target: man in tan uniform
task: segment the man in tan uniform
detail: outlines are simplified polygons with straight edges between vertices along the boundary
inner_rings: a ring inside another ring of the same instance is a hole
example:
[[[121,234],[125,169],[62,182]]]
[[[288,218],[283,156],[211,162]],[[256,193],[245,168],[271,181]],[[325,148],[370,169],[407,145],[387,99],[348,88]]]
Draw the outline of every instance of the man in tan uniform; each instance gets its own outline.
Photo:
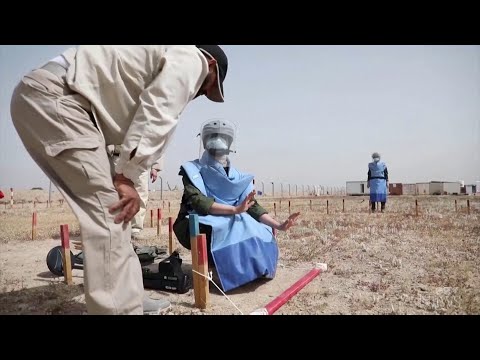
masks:
[[[172,137],[179,117],[190,101],[203,94],[214,102],[223,102],[223,82],[227,72],[228,62],[226,55],[217,45],[151,45],[107,46],[92,45],[69,49],[43,66],[27,74],[15,88],[11,102],[12,121],[25,147],[34,160],[58,188],[69,204],[79,221],[81,230],[84,256],[84,286],[88,314],[132,314],[155,313],[171,305],[165,300],[152,300],[145,296],[140,264],[131,244],[131,221],[140,208],[140,198],[135,188],[139,183],[141,174],[147,171],[156,160],[161,158]],[[114,170],[113,179],[106,145],[123,144]]]
[[[131,221],[132,231],[132,239],[137,240],[143,240],[144,238],[141,234],[144,228],[144,222],[146,214],[149,195],[148,184],[150,178],[153,184],[157,180],[158,172],[162,171],[164,164],[164,158],[162,157],[154,163],[152,165],[149,172],[148,170],[142,173],[139,178],[139,184],[135,187],[140,198],[140,208],[138,212]],[[118,158],[121,150],[121,145],[108,145],[107,149],[113,167],[115,167],[118,162]]]

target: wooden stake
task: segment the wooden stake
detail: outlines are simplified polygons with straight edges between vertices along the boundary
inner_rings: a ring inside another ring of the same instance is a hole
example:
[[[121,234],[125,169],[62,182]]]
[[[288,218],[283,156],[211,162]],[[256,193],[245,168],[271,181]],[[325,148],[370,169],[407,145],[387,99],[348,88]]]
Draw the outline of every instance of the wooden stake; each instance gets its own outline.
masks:
[[[70,245],[69,232],[68,225],[61,225],[60,228],[62,248],[63,265],[64,277],[66,285],[73,285],[72,274],[72,269],[70,251]]]
[[[345,212],[345,199],[342,199],[342,212]]]
[[[327,199],[327,214],[329,214],[329,202]]]
[[[172,203],[168,202],[168,213],[171,214],[171,204]]]
[[[291,201],[288,201],[288,205],[289,215],[291,214]]]
[[[194,291],[195,305],[197,307],[199,307],[201,303],[200,294],[200,290],[199,275],[195,271],[199,272],[198,260],[198,256],[197,237],[199,234],[199,229],[198,214],[189,214],[189,227],[191,247],[192,265],[192,273]]]
[[[150,212],[151,218],[151,226],[153,229],[153,210],[152,208]]]
[[[467,212],[469,216],[470,214],[470,202],[468,198],[467,200]]]
[[[418,216],[418,200],[415,200],[415,206],[416,216]]]
[[[36,239],[36,235],[37,217],[37,213],[35,212],[33,212],[32,217],[32,240],[34,240]]]
[[[457,201],[455,198],[455,212],[457,212]]]
[[[206,240],[206,234],[198,234],[197,237],[197,243],[198,259],[197,257],[198,265],[198,272],[203,275],[196,274],[198,278],[199,303],[196,303],[196,307],[202,309],[206,309],[209,303],[209,290],[208,269],[208,260]]]
[[[312,210],[312,200],[310,200],[310,210]]]
[[[276,208],[276,204],[274,201],[274,215],[276,218],[277,215]]]

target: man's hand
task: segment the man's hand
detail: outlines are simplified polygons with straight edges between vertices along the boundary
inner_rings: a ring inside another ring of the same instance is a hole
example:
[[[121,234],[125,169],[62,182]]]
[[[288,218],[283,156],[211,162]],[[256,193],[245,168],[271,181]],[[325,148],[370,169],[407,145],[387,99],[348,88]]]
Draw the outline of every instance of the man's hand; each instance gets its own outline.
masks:
[[[254,189],[245,199],[241,204],[235,207],[235,214],[240,214],[249,210],[249,208],[255,204],[254,197],[256,193],[256,192]]]
[[[297,224],[296,223],[296,222],[300,214],[300,212],[296,212],[298,213],[291,214],[287,220],[277,229],[281,231],[286,231],[291,227]]]
[[[132,218],[136,215],[140,208],[140,198],[136,190],[132,181],[121,174],[116,174],[113,179],[114,186],[118,193],[120,197],[120,201],[116,203],[109,208],[110,213],[112,214],[121,208],[121,212],[116,216],[114,220],[117,225],[122,222],[126,223],[130,222]]]
[[[157,179],[157,174],[158,174],[157,170],[152,168],[150,173],[150,177],[152,181],[153,184]]]

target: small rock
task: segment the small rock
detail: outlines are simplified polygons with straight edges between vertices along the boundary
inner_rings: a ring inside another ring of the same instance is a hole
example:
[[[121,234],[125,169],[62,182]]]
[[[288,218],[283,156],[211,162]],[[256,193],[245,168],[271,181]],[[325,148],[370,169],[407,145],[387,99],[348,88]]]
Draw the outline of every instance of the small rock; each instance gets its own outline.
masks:
[[[427,287],[425,285],[421,284],[418,285],[420,286],[418,286],[421,291],[427,291]]]

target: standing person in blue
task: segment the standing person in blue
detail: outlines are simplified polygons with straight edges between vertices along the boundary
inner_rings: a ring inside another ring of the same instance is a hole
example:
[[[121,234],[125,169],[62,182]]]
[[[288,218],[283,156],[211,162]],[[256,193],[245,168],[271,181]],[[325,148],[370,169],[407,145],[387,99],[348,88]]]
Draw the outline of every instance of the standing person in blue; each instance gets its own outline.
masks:
[[[368,178],[367,187],[370,188],[370,197],[371,209],[374,213],[376,209],[376,203],[379,202],[381,203],[381,212],[384,212],[387,199],[388,179],[388,172],[387,167],[385,163],[380,161],[380,154],[375,151],[372,155],[373,161],[368,164]]]
[[[204,125],[201,132],[201,139],[205,150],[200,158],[182,165],[179,174],[183,179],[184,191],[178,216],[173,226],[174,231],[179,241],[185,248],[190,249],[189,219],[187,215],[195,213],[199,215],[199,232],[206,234],[209,264],[215,267],[223,291],[229,291],[261,277],[271,278],[275,276],[278,258],[278,247],[271,228],[286,232],[297,220],[299,213],[292,214],[285,222],[279,222],[271,217],[256,201],[252,175],[243,173],[233,167],[229,156],[235,137],[235,128],[229,123],[223,120],[211,120]]]

